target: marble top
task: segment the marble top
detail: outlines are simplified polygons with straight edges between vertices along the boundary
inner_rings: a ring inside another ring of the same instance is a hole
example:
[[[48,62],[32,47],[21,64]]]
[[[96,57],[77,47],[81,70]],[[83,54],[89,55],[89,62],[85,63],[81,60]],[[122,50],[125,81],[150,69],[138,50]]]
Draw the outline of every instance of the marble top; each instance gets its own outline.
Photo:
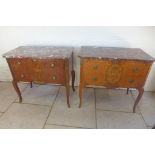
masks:
[[[151,61],[155,61],[155,59],[147,54],[142,50],[138,48],[128,48],[112,47],[106,47],[90,46],[82,46],[80,52],[79,57],[82,58],[88,58],[105,59],[115,59],[132,60],[138,60]]]
[[[19,47],[14,49],[4,54],[3,53],[3,57],[8,58],[30,58],[47,59],[58,58],[63,59],[70,58],[72,54],[73,50],[73,48],[72,47],[50,46],[21,46]]]

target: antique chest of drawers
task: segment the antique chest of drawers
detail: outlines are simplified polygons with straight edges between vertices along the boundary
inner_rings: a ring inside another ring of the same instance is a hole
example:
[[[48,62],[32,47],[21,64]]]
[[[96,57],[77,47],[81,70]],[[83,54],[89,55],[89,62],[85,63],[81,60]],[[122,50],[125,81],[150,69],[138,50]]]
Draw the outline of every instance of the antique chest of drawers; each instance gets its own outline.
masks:
[[[89,85],[94,86],[92,85],[99,86],[103,86],[107,88],[127,88],[127,94],[129,89],[130,88],[136,88],[139,92],[139,94],[136,100],[133,108],[133,112],[135,112],[136,105],[137,105],[143,94],[144,90],[144,85],[150,70],[152,64],[154,60],[153,58],[144,52],[140,49],[136,48],[132,48],[102,47],[93,47],[89,46],[91,47],[82,47],[79,55],[80,59],[80,80],[79,91],[80,103],[79,107],[83,106],[82,105],[82,92],[84,87]]]
[[[68,107],[70,107],[69,100],[69,89],[70,75],[72,75],[72,88],[74,91],[74,87],[75,73],[73,69],[73,48],[69,47],[44,46],[21,46],[3,55],[6,59],[8,63],[13,79],[12,83],[19,97],[19,101],[22,102],[22,98],[21,93],[18,87],[17,83],[21,81],[22,82],[30,82],[32,88],[32,82],[45,83],[58,84],[62,85],[66,87],[66,91],[67,101]]]

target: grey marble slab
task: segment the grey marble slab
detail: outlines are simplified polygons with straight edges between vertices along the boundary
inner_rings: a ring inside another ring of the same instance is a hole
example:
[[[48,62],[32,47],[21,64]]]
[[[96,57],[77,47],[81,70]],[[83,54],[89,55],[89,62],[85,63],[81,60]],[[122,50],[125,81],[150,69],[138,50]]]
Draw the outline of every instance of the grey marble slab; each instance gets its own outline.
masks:
[[[19,47],[14,49],[4,54],[3,55],[4,58],[31,58],[46,59],[59,58],[63,59],[70,58],[72,54],[73,50],[73,47],[57,46],[21,46]]]
[[[79,57],[84,58],[89,58],[106,59],[115,59],[132,60],[138,60],[151,61],[155,61],[155,59],[146,53],[142,50],[138,48],[129,48],[113,47],[106,47],[90,46],[82,46],[80,52]]]

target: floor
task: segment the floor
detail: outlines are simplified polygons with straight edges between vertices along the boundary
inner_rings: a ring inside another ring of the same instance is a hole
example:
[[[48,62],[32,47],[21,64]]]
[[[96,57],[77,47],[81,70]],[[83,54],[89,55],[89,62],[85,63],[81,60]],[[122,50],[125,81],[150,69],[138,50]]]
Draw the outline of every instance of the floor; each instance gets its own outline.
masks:
[[[71,90],[70,104],[71,102],[71,108],[67,108],[66,99],[66,93],[64,87],[48,85],[33,85],[33,88],[30,88],[29,84],[20,83],[19,86],[22,93],[23,99],[23,103],[18,103],[18,99],[17,95],[12,86],[11,82],[0,82],[0,128],[12,128],[10,129],[19,128],[29,128],[62,129],[93,129],[97,128],[102,129],[130,129],[150,129],[155,123],[155,93],[151,92],[145,92],[141,100],[137,109],[136,113],[132,113],[132,109],[137,92],[133,90],[127,95],[125,90],[120,90],[93,88],[85,88],[83,96],[83,104],[82,108],[78,108],[79,101],[78,94],[78,87],[74,93]]]

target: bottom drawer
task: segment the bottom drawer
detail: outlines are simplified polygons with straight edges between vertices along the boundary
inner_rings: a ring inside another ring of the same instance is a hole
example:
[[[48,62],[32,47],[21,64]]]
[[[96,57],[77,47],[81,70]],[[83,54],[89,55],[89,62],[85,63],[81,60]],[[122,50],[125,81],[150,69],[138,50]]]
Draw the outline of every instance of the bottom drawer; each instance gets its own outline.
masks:
[[[65,83],[65,76],[64,72],[59,72],[59,69],[57,72],[53,72],[49,70],[50,71],[45,72],[47,71],[43,71],[39,73],[32,74],[32,76],[31,80],[34,81],[49,83],[61,84]]]

